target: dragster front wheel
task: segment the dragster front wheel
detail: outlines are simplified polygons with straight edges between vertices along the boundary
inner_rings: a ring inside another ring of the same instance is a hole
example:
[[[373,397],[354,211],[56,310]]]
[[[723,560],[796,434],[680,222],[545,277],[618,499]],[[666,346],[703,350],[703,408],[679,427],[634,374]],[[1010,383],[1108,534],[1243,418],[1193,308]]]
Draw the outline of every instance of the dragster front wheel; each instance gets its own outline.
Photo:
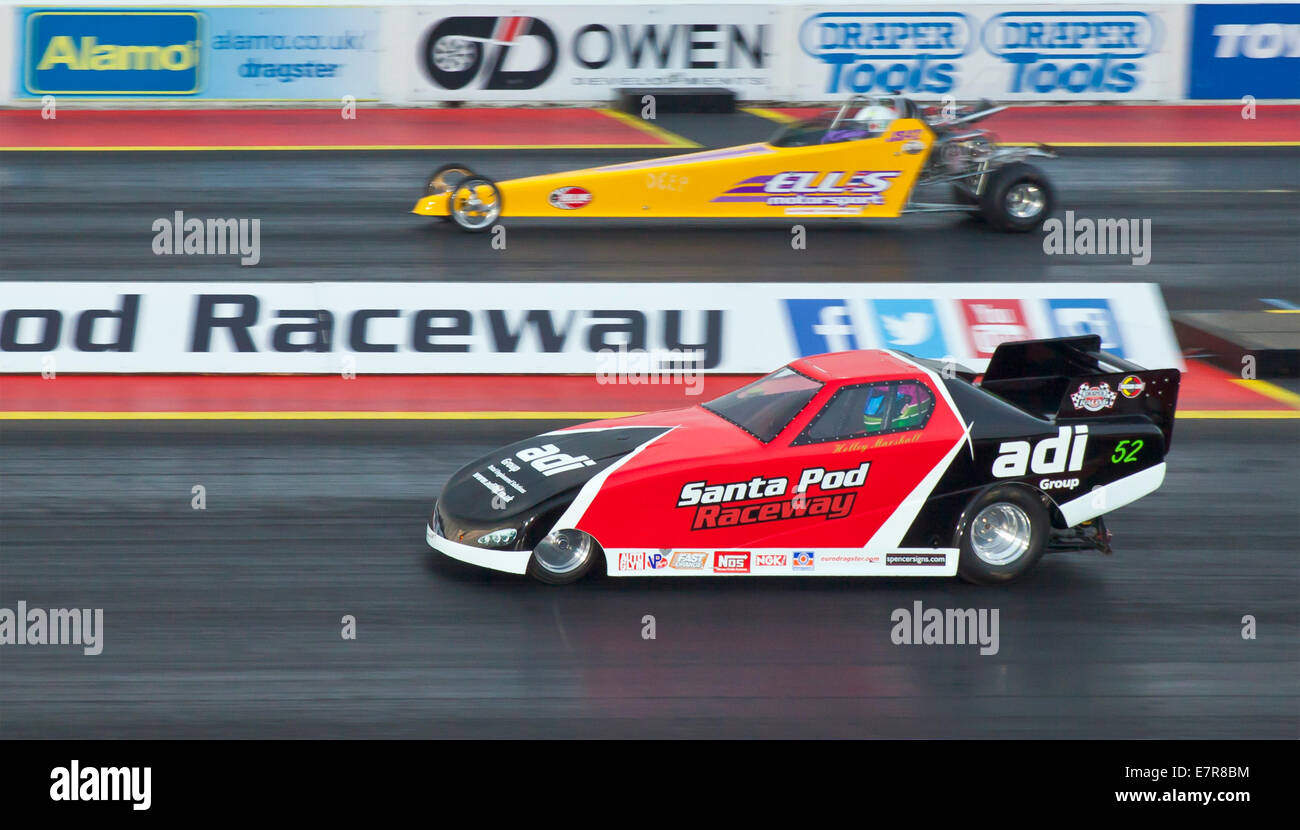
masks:
[[[480,176],[472,176],[458,183],[449,194],[448,210],[451,220],[463,230],[470,232],[482,232],[495,225],[501,215],[502,201],[500,192],[493,180]]]

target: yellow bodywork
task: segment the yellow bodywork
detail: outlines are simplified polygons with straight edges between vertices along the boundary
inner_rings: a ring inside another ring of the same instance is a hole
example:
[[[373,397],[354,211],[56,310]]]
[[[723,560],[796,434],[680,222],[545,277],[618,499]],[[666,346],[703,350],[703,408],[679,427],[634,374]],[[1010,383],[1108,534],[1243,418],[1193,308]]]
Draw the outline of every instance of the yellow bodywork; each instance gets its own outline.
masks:
[[[496,182],[500,195],[502,217],[818,217],[825,216],[892,217],[900,214],[932,147],[934,135],[921,120],[899,119],[878,137],[796,147],[777,147],[762,143]],[[427,216],[448,216],[448,192],[422,197],[411,212]]]

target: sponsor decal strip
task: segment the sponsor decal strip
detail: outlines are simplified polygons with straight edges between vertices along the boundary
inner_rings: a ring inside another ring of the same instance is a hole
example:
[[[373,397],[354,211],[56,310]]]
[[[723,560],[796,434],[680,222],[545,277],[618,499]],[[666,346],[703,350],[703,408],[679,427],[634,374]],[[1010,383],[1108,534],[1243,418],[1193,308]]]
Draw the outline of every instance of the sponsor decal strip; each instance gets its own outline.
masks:
[[[815,576],[829,577],[862,576],[919,576],[928,577],[952,575],[956,570],[958,551],[954,548],[904,548],[871,552],[858,548],[825,548],[806,550],[777,548],[715,549],[708,550],[686,549],[627,548],[606,550],[609,575],[614,576],[766,576],[782,577]]]

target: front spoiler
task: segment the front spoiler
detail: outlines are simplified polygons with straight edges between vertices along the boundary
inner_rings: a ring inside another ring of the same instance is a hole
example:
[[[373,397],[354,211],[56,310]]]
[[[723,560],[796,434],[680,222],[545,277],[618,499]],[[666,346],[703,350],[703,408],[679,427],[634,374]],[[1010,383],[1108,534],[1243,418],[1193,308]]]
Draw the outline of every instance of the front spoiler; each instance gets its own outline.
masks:
[[[494,570],[516,574],[525,574],[533,551],[513,551],[491,550],[457,543],[437,534],[430,526],[426,525],[426,541],[429,546],[440,553],[469,564]]]
[[[411,210],[411,214],[426,216],[448,216],[449,214],[447,207],[447,198],[446,193],[422,197]]]

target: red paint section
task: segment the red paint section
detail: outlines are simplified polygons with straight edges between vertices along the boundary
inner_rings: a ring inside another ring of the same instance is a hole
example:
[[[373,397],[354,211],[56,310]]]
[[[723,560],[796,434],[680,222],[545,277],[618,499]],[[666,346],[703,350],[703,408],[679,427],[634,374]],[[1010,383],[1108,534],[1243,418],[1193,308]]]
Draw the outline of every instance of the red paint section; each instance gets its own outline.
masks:
[[[1017,106],[978,122],[977,127],[990,129],[1003,142],[1038,142],[1048,144],[1083,143],[1105,145],[1186,143],[1223,143],[1300,142],[1300,105],[1280,105],[1258,104],[1253,119],[1243,119],[1241,105],[1185,105],[1151,106],[1087,105],[1073,106]],[[777,108],[772,111],[796,118],[806,118],[825,110],[816,108]]]
[[[0,111],[0,147],[47,148],[89,147],[93,148],[318,147],[562,147],[579,145],[622,146],[671,146],[666,139],[594,109],[370,109],[360,106],[354,119],[342,119],[339,109],[277,110],[59,110],[55,119],[43,119],[39,110]]]
[[[724,394],[755,377],[746,375],[705,375],[693,396],[685,384],[608,384],[589,376],[487,376],[443,375],[421,376],[361,376],[350,380],[337,376],[270,376],[62,375],[50,380],[34,375],[0,375],[0,412],[318,412],[361,411],[365,412],[556,411],[642,412],[693,405]],[[1294,408],[1231,381],[1235,376],[1206,364],[1189,361],[1181,382],[1179,410],[1218,411],[1233,410],[1286,411]]]

